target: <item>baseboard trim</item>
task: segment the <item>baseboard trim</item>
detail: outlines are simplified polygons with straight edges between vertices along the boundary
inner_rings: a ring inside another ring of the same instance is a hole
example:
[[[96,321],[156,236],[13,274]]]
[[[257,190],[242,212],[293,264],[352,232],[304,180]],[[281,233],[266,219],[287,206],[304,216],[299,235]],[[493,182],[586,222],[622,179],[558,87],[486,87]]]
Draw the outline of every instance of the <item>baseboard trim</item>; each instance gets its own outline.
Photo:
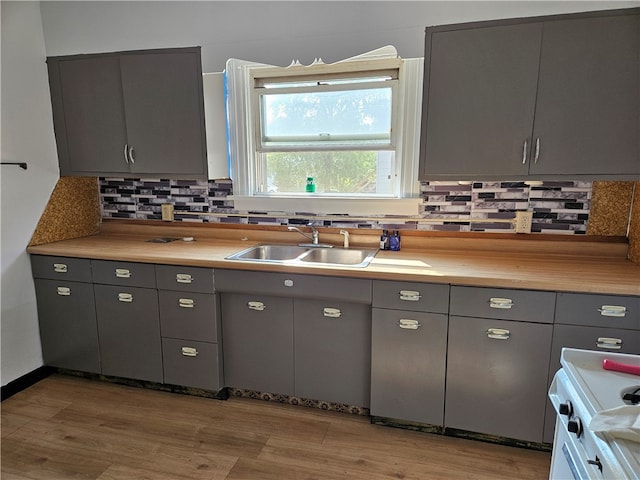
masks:
[[[55,370],[54,368],[46,366],[42,366],[10,382],[6,385],[1,387],[1,401],[5,400],[45,378],[52,374]]]

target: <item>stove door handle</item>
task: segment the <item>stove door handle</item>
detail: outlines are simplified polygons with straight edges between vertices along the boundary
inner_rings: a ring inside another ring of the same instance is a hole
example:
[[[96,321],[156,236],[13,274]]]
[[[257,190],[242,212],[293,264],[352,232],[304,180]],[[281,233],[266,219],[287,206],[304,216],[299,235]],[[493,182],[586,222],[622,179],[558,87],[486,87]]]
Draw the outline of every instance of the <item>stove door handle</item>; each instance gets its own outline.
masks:
[[[587,462],[588,464],[597,466],[600,472],[602,472],[603,468],[603,466],[598,456],[597,457],[596,455],[595,460],[587,460]]]

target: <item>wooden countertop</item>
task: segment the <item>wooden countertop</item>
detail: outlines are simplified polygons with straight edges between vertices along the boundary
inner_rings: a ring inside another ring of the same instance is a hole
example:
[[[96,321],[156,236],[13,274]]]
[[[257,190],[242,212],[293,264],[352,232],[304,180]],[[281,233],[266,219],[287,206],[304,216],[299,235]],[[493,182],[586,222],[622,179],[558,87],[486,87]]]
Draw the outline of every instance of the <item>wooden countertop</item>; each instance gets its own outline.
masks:
[[[413,236],[403,237],[403,248],[400,252],[380,251],[367,268],[317,266],[293,266],[253,263],[225,260],[226,256],[258,243],[297,243],[303,239],[295,232],[240,229],[193,228],[186,225],[130,225],[114,223],[102,225],[100,234],[28,247],[27,252],[34,254],[164,264],[262,271],[284,272],[377,279],[414,281],[476,286],[629,295],[640,295],[640,265],[626,259],[626,245],[588,242],[499,240],[495,239],[422,237]],[[361,235],[354,229],[352,236],[354,246],[377,246],[377,236],[371,233]],[[195,241],[187,242],[180,240],[168,243],[151,243],[146,240],[163,236],[172,237],[194,236]],[[325,234],[321,231],[321,240],[340,245],[342,237],[336,231]]]

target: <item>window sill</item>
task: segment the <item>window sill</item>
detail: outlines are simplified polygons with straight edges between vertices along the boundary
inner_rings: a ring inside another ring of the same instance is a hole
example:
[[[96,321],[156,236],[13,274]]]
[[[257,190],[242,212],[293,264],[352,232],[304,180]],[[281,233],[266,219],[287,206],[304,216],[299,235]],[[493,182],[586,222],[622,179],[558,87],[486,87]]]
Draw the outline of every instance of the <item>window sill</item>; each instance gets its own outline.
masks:
[[[419,205],[423,203],[421,198],[405,198],[401,199],[395,198],[334,198],[315,196],[311,194],[291,197],[270,197],[234,195],[227,198],[234,201],[234,209],[241,211],[259,211],[295,213],[300,212],[331,215],[332,214],[362,216],[397,215],[414,216],[419,214]]]

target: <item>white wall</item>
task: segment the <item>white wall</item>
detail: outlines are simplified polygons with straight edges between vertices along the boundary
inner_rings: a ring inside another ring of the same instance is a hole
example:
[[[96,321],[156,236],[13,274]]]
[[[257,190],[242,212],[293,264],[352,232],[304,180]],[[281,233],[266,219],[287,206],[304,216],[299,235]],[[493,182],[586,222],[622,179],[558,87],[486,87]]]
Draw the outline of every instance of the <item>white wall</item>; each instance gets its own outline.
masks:
[[[79,1],[63,2],[47,1],[42,3],[42,14],[47,55],[57,55],[178,46],[202,46],[203,72],[222,71],[227,58],[238,58],[278,65],[287,65],[295,58],[308,65],[318,56],[328,63],[390,44],[396,47],[400,55],[406,58],[422,56],[424,47],[424,27],[431,25],[501,18],[518,17],[637,6],[640,2],[590,1],[499,1],[495,2],[473,1],[283,1],[237,1],[109,2]]]
[[[2,386],[42,365],[35,296],[29,260],[25,250],[59,175],[52,123],[44,43],[39,4],[35,2],[11,2],[1,1],[1,158],[3,162],[16,161],[29,163],[26,171],[14,166],[2,166],[0,172],[1,306],[0,325],[1,347],[1,377]]]

